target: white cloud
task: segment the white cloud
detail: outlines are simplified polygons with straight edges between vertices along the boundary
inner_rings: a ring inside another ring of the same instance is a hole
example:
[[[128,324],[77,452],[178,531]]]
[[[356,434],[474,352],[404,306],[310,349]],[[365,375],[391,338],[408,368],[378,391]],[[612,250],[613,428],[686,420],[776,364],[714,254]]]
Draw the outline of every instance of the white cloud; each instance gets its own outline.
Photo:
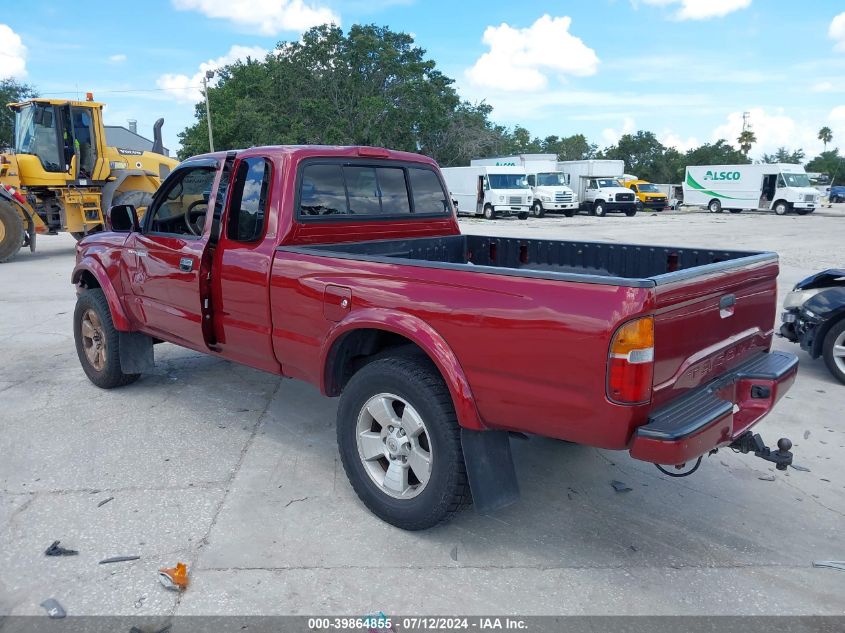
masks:
[[[487,27],[483,36],[483,42],[490,47],[489,52],[483,54],[465,74],[473,85],[494,88],[505,91],[523,91],[544,89],[548,83],[547,73],[552,72],[561,77],[567,75],[586,76],[596,73],[599,60],[594,50],[585,45],[583,41],[569,32],[572,20],[569,16],[555,17],[544,15],[528,28],[515,28],[506,23]]]
[[[26,76],[26,63],[27,49],[22,42],[20,36],[16,33],[6,24],[0,24],[0,78],[22,78]]]
[[[753,145],[750,156],[759,159],[764,153],[773,154],[780,146],[792,150],[802,149],[808,161],[823,150],[823,144],[818,138],[818,130],[824,125],[831,127],[834,135],[833,147],[845,140],[845,106],[836,106],[829,114],[826,121],[817,121],[797,120],[787,114],[783,108],[778,108],[773,111],[769,111],[763,108],[753,108],[749,111],[751,127],[757,138],[757,142]],[[737,138],[742,128],[742,112],[734,112],[729,114],[725,123],[713,130],[712,141],[723,138],[735,146]]]
[[[656,6],[680,5],[678,11],[674,14],[674,18],[680,20],[701,20],[724,16],[735,11],[747,8],[751,5],[752,0],[641,0],[646,4]]]
[[[327,7],[307,4],[305,0],[172,0],[173,6],[178,10],[195,10],[211,18],[225,19],[266,36],[276,35],[283,31],[303,31],[314,26],[329,23],[340,24],[340,17]]]
[[[830,81],[822,81],[813,85],[810,89],[814,92],[829,92],[833,90],[834,86]]]
[[[828,34],[830,38],[834,40],[834,50],[845,52],[845,12],[842,12],[833,18],[830,24]]]
[[[636,130],[636,125],[634,119],[631,117],[624,117],[622,123],[621,129],[617,130],[613,128],[605,128],[602,132],[602,139],[607,146],[614,145],[618,142],[622,135],[627,134],[633,134]]]
[[[124,54],[115,54],[108,57],[109,63],[118,64],[122,63],[127,60],[127,56]]]
[[[665,146],[670,148],[674,148],[683,153],[689,150],[700,146],[701,144],[697,138],[692,136],[688,137],[685,139],[674,132],[667,129],[660,135],[658,137],[661,143]]]
[[[197,72],[192,76],[168,73],[161,75],[157,80],[158,87],[164,89],[174,96],[179,101],[189,103],[196,103],[203,98],[201,90],[203,78],[207,70],[214,70],[221,67],[249,57],[253,59],[263,59],[269,51],[260,47],[249,47],[234,45],[226,54],[220,57],[201,63]],[[212,84],[216,80],[210,80]]]

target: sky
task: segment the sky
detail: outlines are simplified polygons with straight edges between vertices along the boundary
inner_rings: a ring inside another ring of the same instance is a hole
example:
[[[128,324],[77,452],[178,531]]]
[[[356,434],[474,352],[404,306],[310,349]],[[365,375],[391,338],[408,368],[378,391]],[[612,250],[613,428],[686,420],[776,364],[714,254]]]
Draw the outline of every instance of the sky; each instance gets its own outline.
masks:
[[[444,73],[453,78],[463,99],[493,105],[493,121],[507,126],[524,125],[534,136],[584,134],[601,148],[615,142],[622,133],[651,129],[665,145],[683,150],[724,137],[735,144],[746,111],[758,140],[751,157],[775,151],[780,146],[803,149],[809,158],[823,150],[816,134],[823,125],[834,131],[833,147],[845,148],[845,3],[840,0],[519,0],[485,0],[148,0],[144,3],[77,1],[32,0],[6,4],[0,20],[0,76],[16,78],[34,86],[42,96],[82,98],[88,91],[105,104],[106,124],[125,125],[128,119],[137,119],[139,132],[151,138],[153,121],[163,115],[165,146],[178,150],[177,133],[192,123],[203,72],[240,58],[262,56],[282,41],[296,40],[310,26],[332,21],[346,27],[355,23],[374,23],[410,33]]]

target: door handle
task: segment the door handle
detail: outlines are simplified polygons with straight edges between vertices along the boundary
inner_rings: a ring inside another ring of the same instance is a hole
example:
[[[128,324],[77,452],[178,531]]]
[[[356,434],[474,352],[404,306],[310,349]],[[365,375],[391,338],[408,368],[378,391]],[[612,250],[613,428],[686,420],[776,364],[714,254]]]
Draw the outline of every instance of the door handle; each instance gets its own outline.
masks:
[[[180,259],[179,267],[182,272],[188,272],[192,271],[194,262],[192,258],[188,257],[184,257]]]

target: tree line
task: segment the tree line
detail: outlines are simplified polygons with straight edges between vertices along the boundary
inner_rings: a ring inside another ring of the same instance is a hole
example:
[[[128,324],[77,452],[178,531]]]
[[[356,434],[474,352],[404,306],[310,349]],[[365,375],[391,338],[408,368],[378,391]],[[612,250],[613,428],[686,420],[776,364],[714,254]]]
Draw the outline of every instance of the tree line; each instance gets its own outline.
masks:
[[[353,25],[346,33],[333,24],[308,29],[299,41],[283,41],[263,59],[247,58],[217,70],[218,83],[208,89],[216,150],[272,144],[356,144],[381,146],[429,155],[444,166],[467,165],[472,158],[523,153],[550,153],[562,160],[601,158],[624,160],[627,172],[653,182],[681,182],[686,165],[751,163],[748,154],[757,140],[752,129],[744,129],[734,145],[725,138],[684,151],[663,145],[653,132],[643,130],[622,136],[615,144],[600,149],[583,135],[533,137],[524,126],[504,127],[491,121],[492,107],[485,102],[473,103],[460,97],[451,78],[443,74],[410,35],[374,25]],[[195,123],[179,133],[179,159],[209,151],[205,103],[195,104]],[[805,165],[809,171],[828,172],[834,179],[845,180],[845,157],[827,147],[833,137],[829,127],[818,132],[826,150]],[[7,103],[35,95],[33,87],[6,80],[0,83],[0,95]],[[764,162],[804,162],[804,151],[779,148],[775,153],[761,157]],[[12,114],[5,110],[0,120],[0,143],[12,143]]]

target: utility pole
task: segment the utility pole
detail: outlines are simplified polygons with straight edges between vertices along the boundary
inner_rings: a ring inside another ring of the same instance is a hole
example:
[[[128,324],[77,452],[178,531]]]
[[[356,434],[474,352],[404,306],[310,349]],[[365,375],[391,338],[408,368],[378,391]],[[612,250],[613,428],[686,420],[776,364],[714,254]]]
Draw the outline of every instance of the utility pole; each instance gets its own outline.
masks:
[[[203,79],[205,99],[207,124],[208,124],[208,133],[210,152],[214,152],[213,136],[208,91],[208,80],[214,77],[214,70],[207,70]]]

